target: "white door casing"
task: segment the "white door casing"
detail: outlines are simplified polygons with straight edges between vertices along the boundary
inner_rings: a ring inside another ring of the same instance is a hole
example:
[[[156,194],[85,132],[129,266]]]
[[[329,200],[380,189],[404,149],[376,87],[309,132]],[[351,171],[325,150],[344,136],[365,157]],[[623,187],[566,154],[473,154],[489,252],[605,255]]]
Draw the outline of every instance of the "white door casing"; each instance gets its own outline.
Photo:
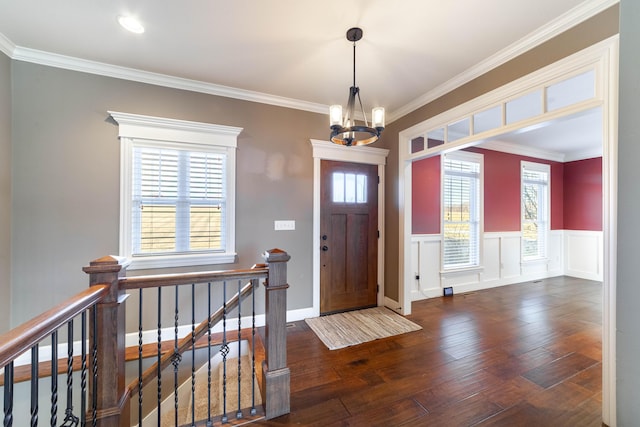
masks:
[[[333,160],[357,163],[373,164],[378,165],[378,175],[380,179],[378,187],[378,228],[380,235],[378,242],[378,269],[377,274],[379,287],[377,298],[377,306],[384,305],[384,227],[384,168],[389,151],[390,150],[365,146],[357,146],[349,147],[337,145],[330,142],[310,139],[313,148],[314,166],[313,215],[313,316],[319,316],[320,312],[320,195],[320,171],[321,160]]]

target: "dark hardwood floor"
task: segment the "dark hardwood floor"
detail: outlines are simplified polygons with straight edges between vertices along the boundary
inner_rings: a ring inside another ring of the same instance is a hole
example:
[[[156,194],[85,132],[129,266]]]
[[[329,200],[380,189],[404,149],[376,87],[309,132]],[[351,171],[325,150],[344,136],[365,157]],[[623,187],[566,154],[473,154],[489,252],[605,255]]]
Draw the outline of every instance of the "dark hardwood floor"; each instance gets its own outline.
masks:
[[[356,426],[601,426],[601,301],[602,283],[566,277],[559,277],[536,282],[529,282],[449,297],[414,302],[409,319],[421,325],[423,330],[334,351],[328,350],[303,321],[292,323],[288,330],[288,365],[291,370],[291,413],[273,420],[256,423],[265,426],[297,425],[314,426],[332,425]]]

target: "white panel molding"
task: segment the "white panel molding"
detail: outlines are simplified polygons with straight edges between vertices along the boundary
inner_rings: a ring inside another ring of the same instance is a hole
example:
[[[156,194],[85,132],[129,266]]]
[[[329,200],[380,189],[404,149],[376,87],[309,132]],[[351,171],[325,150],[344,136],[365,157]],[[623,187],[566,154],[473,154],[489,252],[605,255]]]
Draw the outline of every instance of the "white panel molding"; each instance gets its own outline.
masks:
[[[493,234],[485,233],[484,236],[483,259],[482,263],[484,268],[480,278],[481,282],[491,282],[500,279],[502,270],[501,253],[501,237]]]
[[[564,236],[566,232],[565,230],[549,230],[547,249],[548,264],[548,268],[552,276],[567,275],[565,268],[565,256],[566,248]]]
[[[565,255],[565,274],[569,276],[590,280],[603,281],[603,233],[600,231],[589,231],[567,230],[564,233],[564,244],[566,248]]]
[[[437,297],[442,295],[442,291],[440,274],[441,260],[441,249],[442,239],[440,234],[417,234],[412,236],[412,257],[415,259],[413,272],[414,278],[413,286],[411,290],[411,301],[421,300],[421,299]],[[415,276],[420,277],[415,280]]]
[[[520,255],[521,235],[520,231],[508,232],[484,232],[483,244],[484,248],[483,268],[479,270],[441,273],[440,269],[441,249],[441,234],[416,234],[411,236],[411,254],[412,274],[420,276],[418,280],[414,280],[411,290],[411,301],[440,297],[444,287],[453,287],[454,294],[469,292],[564,275],[591,280],[602,280],[602,232],[594,231],[551,230],[549,234],[548,257],[544,260],[522,263]]]

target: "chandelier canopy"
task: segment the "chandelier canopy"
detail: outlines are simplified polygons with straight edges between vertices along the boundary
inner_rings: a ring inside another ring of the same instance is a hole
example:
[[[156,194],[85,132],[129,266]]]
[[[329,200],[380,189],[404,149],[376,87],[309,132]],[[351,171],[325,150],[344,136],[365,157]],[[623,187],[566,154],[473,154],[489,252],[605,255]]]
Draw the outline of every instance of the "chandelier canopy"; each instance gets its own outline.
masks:
[[[359,87],[356,86],[356,42],[362,38],[364,32],[359,28],[355,27],[348,30],[346,34],[346,38],[353,43],[353,85],[350,87],[346,113],[343,118],[342,105],[332,105],[329,110],[331,134],[330,138],[333,143],[349,146],[358,145],[366,145],[375,142],[379,137],[384,128],[385,122],[385,111],[383,107],[375,107],[372,111],[371,126],[369,126],[361,101]],[[355,121],[354,112],[356,97],[364,120],[364,125],[358,125]]]

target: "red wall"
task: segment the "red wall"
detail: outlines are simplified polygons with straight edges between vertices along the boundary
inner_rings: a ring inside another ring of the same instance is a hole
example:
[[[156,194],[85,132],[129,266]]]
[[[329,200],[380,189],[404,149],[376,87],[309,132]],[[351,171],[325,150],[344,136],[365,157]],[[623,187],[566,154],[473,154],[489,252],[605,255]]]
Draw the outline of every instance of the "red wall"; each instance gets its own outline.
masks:
[[[519,231],[521,227],[520,214],[520,161],[510,154],[495,151],[475,149],[474,151],[484,154],[484,230],[488,232],[501,231]]]
[[[441,174],[440,156],[436,156],[418,161],[413,163],[412,168],[412,230],[413,234],[440,234],[440,184]]]
[[[471,148],[467,150],[484,154],[484,231],[489,232],[520,231],[520,163],[523,160],[547,164],[551,165],[551,229],[602,230],[602,182],[601,158],[575,162],[561,163],[477,148]],[[440,156],[412,163],[412,230],[414,234],[440,234]]]
[[[564,190],[564,228],[571,230],[587,230],[602,231],[602,226],[602,157],[565,163]]]

